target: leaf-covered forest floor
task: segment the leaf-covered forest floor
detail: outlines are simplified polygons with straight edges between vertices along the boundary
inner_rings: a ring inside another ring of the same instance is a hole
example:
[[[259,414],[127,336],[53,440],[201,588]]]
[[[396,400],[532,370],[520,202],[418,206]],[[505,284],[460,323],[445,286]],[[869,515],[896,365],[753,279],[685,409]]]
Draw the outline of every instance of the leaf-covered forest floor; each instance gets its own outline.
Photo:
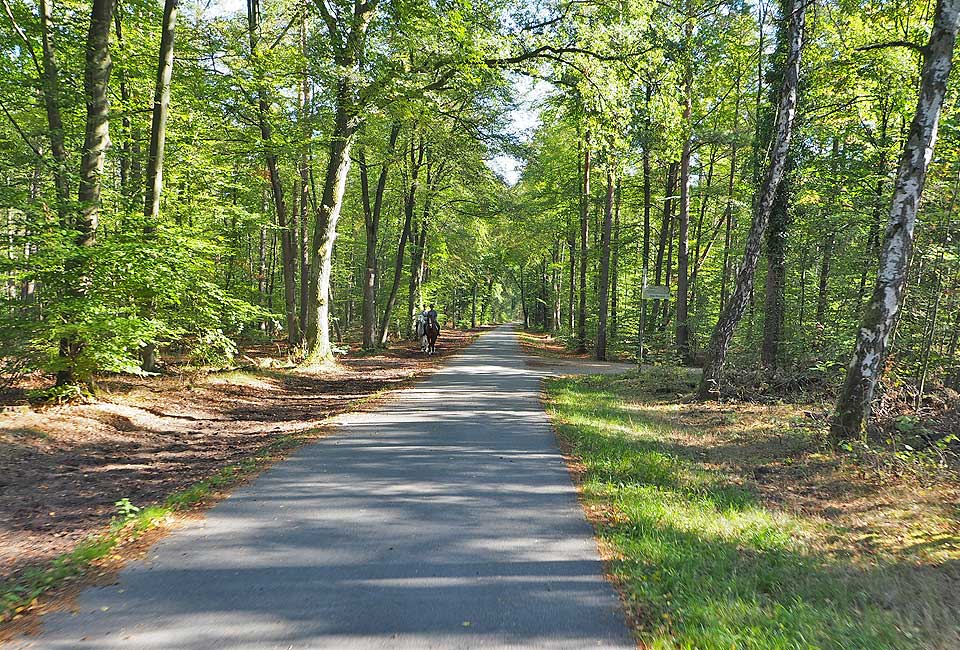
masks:
[[[313,373],[266,367],[227,372],[170,373],[154,378],[99,377],[97,399],[88,403],[36,408],[25,403],[26,390],[44,379],[32,378],[0,397],[0,587],[70,551],[86,538],[105,532],[118,514],[117,502],[126,499],[135,507],[162,504],[171,496],[212,477],[225,467],[239,466],[276,442],[321,429],[329,417],[361,407],[383,391],[405,386],[475,339],[478,333],[445,330],[434,357],[424,357],[413,344],[399,345],[375,354],[356,352],[338,358],[339,365]],[[260,349],[259,366],[276,365]]]
[[[911,472],[907,460],[875,451],[832,449],[823,442],[821,413],[827,405],[764,403],[750,400],[701,405],[690,401],[694,379],[676,369],[658,368],[621,376],[550,380],[546,402],[615,578],[618,583],[643,648],[948,648],[960,648],[960,483],[956,465]]]

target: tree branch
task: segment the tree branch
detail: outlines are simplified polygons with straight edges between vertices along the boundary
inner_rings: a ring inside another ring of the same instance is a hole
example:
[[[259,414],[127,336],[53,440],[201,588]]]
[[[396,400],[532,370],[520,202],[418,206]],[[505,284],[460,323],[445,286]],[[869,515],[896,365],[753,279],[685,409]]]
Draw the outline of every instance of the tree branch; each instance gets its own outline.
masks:
[[[43,76],[43,71],[32,45],[27,36],[17,22],[14,16],[11,8],[7,0],[3,0],[4,9],[14,29],[25,45],[28,51],[40,78]]]
[[[854,50],[857,51],[866,51],[896,47],[904,47],[915,51],[925,56],[927,51],[926,47],[909,41],[889,41],[891,42],[878,43],[859,47]]]
[[[37,157],[42,157],[41,151],[32,143],[27,135],[14,118],[1,100],[0,102],[0,107],[18,133],[24,141],[31,149]]]

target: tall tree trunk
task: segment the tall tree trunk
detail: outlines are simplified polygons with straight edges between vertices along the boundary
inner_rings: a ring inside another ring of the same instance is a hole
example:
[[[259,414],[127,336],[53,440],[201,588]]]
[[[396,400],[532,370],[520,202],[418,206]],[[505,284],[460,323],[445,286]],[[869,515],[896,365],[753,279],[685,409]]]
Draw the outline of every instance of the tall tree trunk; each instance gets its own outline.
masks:
[[[576,233],[572,230],[568,233],[567,248],[569,255],[568,293],[566,325],[571,333],[574,331],[575,323],[576,282]]]
[[[562,317],[561,308],[563,287],[562,286],[563,248],[563,243],[561,239],[556,239],[554,246],[552,273],[553,314],[552,321],[552,332],[555,334],[561,330],[562,324]]]
[[[332,359],[333,352],[330,340],[330,307],[329,300],[333,251],[351,159],[351,149],[357,129],[361,122],[359,115],[361,108],[355,85],[355,71],[364,54],[367,31],[378,4],[377,0],[370,0],[356,5],[346,31],[342,30],[335,17],[322,2],[317,8],[323,15],[340,74],[333,98],[334,120],[330,135],[329,153],[321,198],[311,243],[307,320],[305,327],[305,357],[312,362]]]
[[[310,222],[310,200],[313,195],[312,189],[310,185],[312,177],[307,156],[303,154],[299,160],[300,185],[301,190],[299,224],[300,228],[299,237],[300,244],[299,248],[300,258],[299,262],[300,270],[300,309],[301,341],[305,335],[306,318],[309,299],[309,292],[310,244],[308,235]]]
[[[641,288],[639,293],[640,311],[637,329],[637,363],[642,363],[644,352],[642,345],[644,329],[647,319],[647,310],[648,302],[642,294],[649,281],[649,268],[651,241],[651,168],[649,144],[644,143],[642,151],[643,219],[641,278]],[[652,91],[649,85],[646,90],[647,104],[649,109],[649,101]],[[650,119],[647,124],[649,138]]]
[[[692,364],[690,349],[688,316],[689,312],[689,249],[690,197],[690,169],[692,126],[693,62],[689,51],[686,57],[684,81],[684,100],[683,119],[685,131],[680,164],[680,202],[678,255],[676,347],[683,364]],[[693,29],[693,19],[687,19],[685,28],[686,40],[688,44],[692,43]]]
[[[720,296],[720,312],[724,309],[728,296],[728,285],[730,273],[730,251],[734,217],[733,205],[737,164],[740,93],[740,79],[738,75],[736,86],[736,95],[734,113],[734,136],[731,147],[731,157],[727,191],[727,201],[724,215],[725,227],[724,247]]]
[[[835,244],[835,235],[832,226],[828,226],[822,246],[818,286],[818,295],[815,320],[819,327],[825,328],[825,321],[828,295],[829,277],[831,269],[833,251]],[[837,168],[839,164],[839,138],[834,138],[832,147],[831,168],[831,182],[837,185],[839,181]],[[831,209],[836,209],[836,197],[832,195],[828,203]]]
[[[579,300],[577,318],[577,349],[581,352],[586,352],[586,298],[588,253],[590,186],[590,172],[591,144],[589,131],[587,131],[584,138],[583,151],[583,171],[580,222],[580,247]]]
[[[382,204],[389,168],[395,149],[400,130],[400,123],[395,121],[391,127],[386,156],[381,165],[372,206],[370,199],[367,165],[362,152],[360,156],[361,190],[364,211],[366,243],[363,288],[362,317],[362,344],[367,350],[377,346],[376,290],[378,273],[378,244]]]
[[[887,162],[888,145],[887,138],[889,119],[888,102],[881,102],[881,120],[880,131],[876,145],[880,152],[877,169],[877,180],[875,184],[872,219],[866,247],[866,259],[877,260],[879,253],[882,236],[882,220],[885,207],[884,200],[884,192],[888,175]],[[864,264],[858,286],[857,303],[858,310],[862,310],[865,291],[868,277],[872,269],[870,264]]]
[[[84,83],[84,88],[87,110],[84,145],[80,166],[79,190],[80,214],[76,229],[79,234],[78,244],[82,246],[90,246],[95,242],[100,206],[101,177],[103,172],[106,150],[109,145],[109,85],[112,63],[109,46],[114,0],[93,0],[90,25],[87,38]]]
[[[598,360],[606,360],[607,344],[607,331],[609,304],[609,286],[611,246],[612,217],[614,198],[614,177],[613,164],[612,160],[607,162],[607,189],[601,233],[600,251],[599,312],[596,347],[594,351],[594,358]]]
[[[670,287],[671,283],[671,277],[673,266],[673,252],[675,236],[676,222],[679,220],[671,214],[669,217],[667,236],[667,245],[664,281],[665,286]],[[661,300],[662,308],[662,318],[660,326],[661,331],[665,330],[671,318],[671,311],[669,307],[669,300]]]
[[[790,205],[792,160],[788,157],[784,178],[779,187],[773,204],[767,236],[767,270],[765,286],[763,337],[761,348],[761,363],[769,370],[777,369],[780,342],[782,337],[785,314],[785,272],[787,231],[790,221]]]
[[[476,278],[473,283],[472,289],[471,308],[471,329],[477,329],[477,301],[478,283]]]
[[[122,109],[121,123],[123,136],[123,142],[119,159],[120,187],[121,196],[131,204],[135,191],[130,182],[131,136],[131,99],[130,86],[127,79],[127,71],[125,66],[119,70],[119,87]],[[114,13],[114,23],[117,49],[122,52],[122,56],[126,59],[126,44],[123,31],[123,15],[122,6],[118,1]]]
[[[65,133],[61,117],[59,73],[56,56],[56,48],[51,21],[52,17],[52,0],[40,0],[40,12],[42,35],[43,68],[42,89],[47,121],[48,132],[55,164],[53,173],[56,192],[58,216],[62,227],[69,227],[70,197],[69,175],[67,167],[67,155],[65,145]]]
[[[288,341],[291,346],[299,345],[301,331],[297,306],[296,277],[295,234],[288,225],[287,207],[284,196],[282,180],[280,174],[278,156],[272,137],[272,126],[269,121],[270,105],[269,95],[264,83],[263,71],[258,68],[262,63],[259,51],[260,14],[258,0],[248,0],[248,28],[251,56],[257,69],[257,79],[256,102],[258,121],[271,188],[271,192],[281,236],[281,261],[284,286],[284,300],[285,322]],[[151,198],[151,191],[149,187],[147,201]],[[159,191],[154,200],[159,201]]]
[[[146,238],[153,238],[160,211],[166,128],[170,101],[170,89],[174,57],[175,30],[179,0],[165,0],[161,31],[161,38],[152,112],[151,135],[147,163],[146,182],[144,200],[144,234]],[[141,351],[142,369],[148,372],[154,372],[156,364],[156,348],[154,342],[149,341]],[[149,305],[146,312],[152,315],[153,305]]]
[[[300,179],[299,222],[300,231],[297,235],[299,242],[299,309],[300,341],[305,337],[305,331],[309,298],[309,263],[310,249],[308,237],[311,202],[315,198],[312,186],[313,180],[309,162],[309,143],[306,150],[300,153],[298,161],[298,170]],[[302,70],[298,94],[299,113],[298,118],[302,127],[302,136],[308,144],[312,134],[309,119],[311,108],[311,82],[306,70]],[[301,55],[305,58],[307,54],[307,15],[305,11],[299,27],[299,42]],[[317,212],[316,208],[311,212]]]
[[[521,302],[523,321],[523,330],[529,330],[529,315],[527,306],[524,276],[523,272],[524,268],[522,264],[519,267],[519,285],[521,296]]]
[[[423,308],[422,299],[420,292],[424,275],[425,249],[427,231],[426,214],[418,224],[413,224],[411,236],[411,262],[409,282],[407,331],[409,336],[413,337],[415,330],[415,314]],[[425,210],[429,210],[429,195],[424,202]]]
[[[613,231],[611,258],[612,271],[611,276],[611,312],[609,332],[609,340],[617,341],[617,336],[619,313],[619,264],[620,230],[621,188],[620,174],[616,180],[614,206]]]
[[[952,58],[960,16],[960,0],[939,0],[929,43],[926,47],[917,108],[910,127],[909,136],[901,156],[882,249],[880,268],[871,299],[867,303],[858,332],[855,346],[831,425],[831,433],[836,439],[860,435],[868,422],[875,389],[886,353],[890,334],[901,306],[911,252],[917,212],[937,137],[938,124],[952,62]]]
[[[825,327],[825,322],[828,294],[829,275],[831,267],[833,250],[835,243],[835,236],[833,232],[828,232],[825,235],[822,247],[821,262],[819,271],[818,290],[818,296],[816,308],[815,320],[821,327]]]
[[[307,359],[312,362],[332,359],[333,353],[330,337],[330,304],[329,300],[333,251],[348,173],[351,162],[350,154],[357,126],[357,120],[353,112],[353,81],[348,77],[343,77],[338,85],[334,126],[329,147],[329,155],[319,209],[311,242],[307,319],[305,330],[305,350]]]
[[[84,92],[87,109],[84,144],[80,165],[78,200],[80,212],[74,227],[78,234],[76,244],[82,248],[89,248],[95,244],[99,219],[101,183],[106,151],[109,144],[109,85],[112,63],[109,46],[114,0],[93,0],[90,24],[86,41]],[[60,355],[64,361],[63,368],[57,372],[57,385],[67,385],[75,382],[75,366],[84,344],[80,338],[71,337],[60,341]],[[71,293],[84,297],[89,273],[81,254],[68,263],[67,275]]]
[[[756,210],[746,242],[744,258],[737,276],[735,289],[714,330],[707,351],[706,360],[698,392],[699,399],[707,399],[718,390],[721,371],[736,327],[745,312],[753,287],[755,272],[760,252],[762,238],[768,222],[776,193],[784,173],[796,108],[801,54],[807,2],[796,2],[789,16],[783,18],[789,20],[790,46],[784,68],[783,83],[780,92],[774,140],[771,149],[769,164],[756,206]]]
[[[161,199],[166,127],[169,111],[171,82],[174,58],[175,29],[178,10],[179,0],[165,0],[161,31],[161,38],[153,103],[150,145],[147,161],[144,213],[147,228],[153,230],[159,216]]]

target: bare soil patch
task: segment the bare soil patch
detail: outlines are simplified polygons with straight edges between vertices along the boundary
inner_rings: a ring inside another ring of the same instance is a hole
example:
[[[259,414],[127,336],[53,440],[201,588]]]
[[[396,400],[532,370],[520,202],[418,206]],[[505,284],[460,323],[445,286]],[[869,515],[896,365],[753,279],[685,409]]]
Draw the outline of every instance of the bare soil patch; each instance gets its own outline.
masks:
[[[351,354],[338,359],[339,365],[313,374],[292,369],[270,369],[158,377],[144,379],[115,376],[100,378],[97,402],[35,409],[24,403],[23,385],[6,394],[0,421],[0,584],[10,580],[29,567],[42,565],[73,548],[79,541],[105,529],[117,511],[114,504],[123,498],[140,507],[161,502],[169,495],[204,479],[219,469],[253,455],[280,437],[321,427],[330,417],[359,407],[379,392],[411,383],[475,339],[477,333],[446,330],[436,357],[424,357],[414,345],[396,347],[376,354]]]

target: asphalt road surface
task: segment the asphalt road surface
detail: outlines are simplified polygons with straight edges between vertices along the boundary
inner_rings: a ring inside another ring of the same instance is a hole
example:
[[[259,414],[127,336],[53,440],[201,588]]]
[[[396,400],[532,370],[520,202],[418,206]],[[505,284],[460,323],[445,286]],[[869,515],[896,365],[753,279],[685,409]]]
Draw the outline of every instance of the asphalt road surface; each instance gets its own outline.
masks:
[[[614,588],[605,580],[595,542],[538,399],[540,372],[527,366],[510,326],[492,331],[415,388],[401,391],[373,412],[346,415],[335,434],[300,450],[213,508],[202,521],[177,529],[153,547],[145,559],[127,565],[115,586],[87,589],[77,598],[77,611],[47,614],[40,635],[14,641],[13,648],[44,649],[229,650],[529,648],[634,649]]]

